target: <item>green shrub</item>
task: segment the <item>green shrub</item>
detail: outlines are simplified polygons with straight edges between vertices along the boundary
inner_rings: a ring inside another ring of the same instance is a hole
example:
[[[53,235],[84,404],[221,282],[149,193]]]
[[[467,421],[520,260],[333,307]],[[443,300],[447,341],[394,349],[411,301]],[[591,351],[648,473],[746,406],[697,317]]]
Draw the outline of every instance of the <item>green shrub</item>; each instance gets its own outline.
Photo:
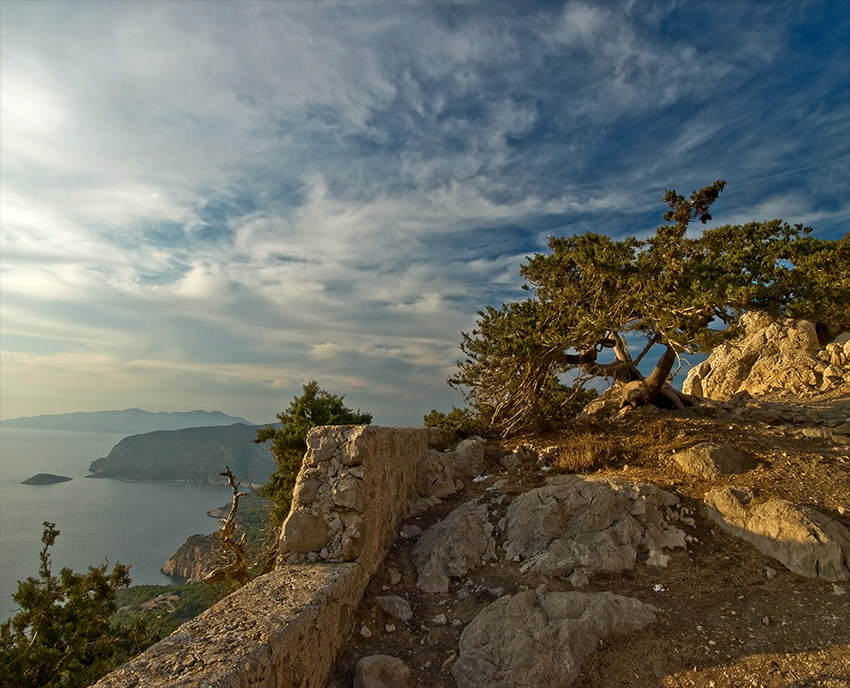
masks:
[[[129,567],[117,563],[110,574],[106,565],[90,567],[87,574],[76,573],[64,567],[56,577],[52,572],[50,550],[60,532],[53,523],[44,522],[38,579],[31,577],[19,583],[17,592],[13,597],[21,611],[0,625],[0,684],[9,688],[73,688],[87,686],[152,643],[154,639],[145,622],[137,618],[126,624],[119,623],[114,616],[116,609],[116,591],[130,585]]]
[[[306,440],[309,430],[315,426],[332,425],[362,425],[371,423],[372,414],[352,410],[343,404],[344,397],[331,394],[320,388],[315,380],[303,386],[303,396],[294,398],[288,410],[278,415],[280,427],[270,426],[258,431],[255,443],[272,441],[271,450],[279,468],[257,492],[272,502],[270,514],[272,526],[280,526],[288,515],[292,499],[292,493],[306,448]]]

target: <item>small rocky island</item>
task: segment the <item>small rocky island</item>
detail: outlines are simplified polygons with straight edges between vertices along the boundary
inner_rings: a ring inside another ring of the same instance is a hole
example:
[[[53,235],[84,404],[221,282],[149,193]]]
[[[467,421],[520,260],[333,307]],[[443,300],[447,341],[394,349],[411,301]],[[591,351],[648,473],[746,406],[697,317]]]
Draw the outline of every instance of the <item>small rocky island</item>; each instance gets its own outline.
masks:
[[[60,483],[72,480],[72,478],[53,474],[43,473],[39,473],[23,481],[22,484],[33,485],[43,485]]]

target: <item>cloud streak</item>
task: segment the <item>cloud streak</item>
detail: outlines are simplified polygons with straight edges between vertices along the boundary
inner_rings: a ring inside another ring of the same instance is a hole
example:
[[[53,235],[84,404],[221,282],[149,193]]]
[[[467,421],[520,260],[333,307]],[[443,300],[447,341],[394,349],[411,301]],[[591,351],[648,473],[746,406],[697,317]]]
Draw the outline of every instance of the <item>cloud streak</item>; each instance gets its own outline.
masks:
[[[850,57],[840,5],[820,2],[422,3],[30,3],[8,0],[3,7],[0,73],[0,284],[1,416],[136,406],[172,410],[205,406],[260,420],[270,419],[312,377],[385,423],[418,423],[426,411],[461,401],[444,383],[454,364],[461,331],[472,328],[477,308],[522,296],[518,267],[526,255],[545,249],[548,234],[589,231],[644,235],[659,223],[665,188],[687,193],[721,177],[730,183],[714,214],[721,223],[780,217],[813,225],[820,236],[841,237],[850,220]]]

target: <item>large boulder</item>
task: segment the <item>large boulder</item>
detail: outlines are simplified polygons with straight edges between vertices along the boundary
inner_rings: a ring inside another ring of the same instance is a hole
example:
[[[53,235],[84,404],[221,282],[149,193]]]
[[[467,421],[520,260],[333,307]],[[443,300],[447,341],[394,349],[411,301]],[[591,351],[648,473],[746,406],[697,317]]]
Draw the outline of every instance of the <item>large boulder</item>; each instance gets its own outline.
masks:
[[[551,592],[542,587],[537,590],[501,598],[486,608],[464,629],[459,642],[459,656],[451,671],[459,688],[515,688],[519,686],[533,686],[537,688],[563,688],[570,685],[578,676],[581,662],[595,650],[600,640],[610,635],[628,633],[639,629],[655,621],[657,609],[640,601],[611,593]]]
[[[723,486],[710,490],[705,499],[709,515],[726,530],[754,545],[762,553],[779,561],[792,572],[803,576],[837,582],[850,580],[850,531],[837,521],[809,507],[794,504],[782,499],[772,499],[755,504],[750,491]]]
[[[683,385],[685,394],[723,400],[739,392],[747,392],[755,397],[776,396],[810,397],[826,393],[850,393],[850,341],[845,338],[845,333],[833,338],[832,342],[822,345],[815,324],[806,320],[778,319],[759,312],[748,312],[742,318],[743,334],[737,339],[718,346],[707,359],[690,371]]]
[[[456,509],[444,519],[424,532],[410,554],[418,572],[417,586],[423,591],[447,593],[449,584],[449,578],[462,576],[474,568],[495,558],[494,526],[489,522],[487,505],[474,502],[467,503]]]
[[[598,572],[611,572],[634,568],[640,547],[648,549],[647,564],[666,565],[667,558],[662,549],[685,546],[685,533],[668,522],[677,515],[671,508],[678,504],[678,497],[651,485],[614,479],[566,475],[551,478],[545,486],[530,491],[514,500],[500,526],[505,532],[504,550],[507,558],[523,562],[521,571],[554,576],[570,576],[571,581],[581,586],[589,575]]]
[[[717,478],[721,475],[742,472],[743,454],[737,449],[733,447],[709,442],[703,442],[676,453],[673,458],[679,466],[685,473],[699,477],[709,479]]]

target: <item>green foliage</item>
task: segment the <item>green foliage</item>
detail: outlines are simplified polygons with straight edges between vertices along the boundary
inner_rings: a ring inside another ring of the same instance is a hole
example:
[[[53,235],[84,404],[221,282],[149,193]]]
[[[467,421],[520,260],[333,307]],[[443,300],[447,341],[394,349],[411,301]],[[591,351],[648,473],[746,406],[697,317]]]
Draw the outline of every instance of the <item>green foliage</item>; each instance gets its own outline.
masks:
[[[292,493],[305,451],[308,432],[312,427],[327,425],[355,425],[370,424],[372,420],[371,414],[354,411],[343,404],[344,397],[331,394],[320,388],[315,380],[303,386],[303,396],[294,398],[287,410],[277,416],[280,422],[280,427],[270,426],[258,431],[255,443],[272,441],[271,450],[279,469],[269,477],[269,481],[258,490],[259,494],[273,502],[270,514],[273,526],[281,525],[288,514],[292,499]]]
[[[461,389],[474,412],[505,433],[539,424],[559,407],[556,383],[567,370],[579,373],[578,385],[593,377],[607,378],[620,388],[623,403],[668,403],[678,407],[687,400],[666,383],[678,354],[705,352],[736,333],[735,326],[743,312],[753,310],[808,319],[850,328],[850,237],[836,242],[810,237],[811,229],[778,220],[712,228],[695,237],[687,231],[692,220],[709,221],[709,208],[726,185],[719,181],[685,198],[669,190],[663,200],[671,207],[654,236],[642,241],[630,236],[618,241],[597,233],[550,239],[550,253],[535,255],[520,269],[532,298],[481,311],[476,330],[463,336],[461,347],[466,357],[449,383]],[[637,365],[657,345],[662,353],[651,376],[644,378]],[[643,352],[633,359],[628,344],[643,339]]]
[[[452,409],[448,414],[432,409],[431,412],[424,416],[424,426],[436,428],[445,431],[458,433],[462,437],[467,437],[478,434],[482,431],[484,426],[479,419],[471,410],[452,407]]]
[[[131,623],[140,619],[149,627],[157,640],[166,637],[184,623],[192,619],[232,592],[232,582],[227,581],[217,584],[210,584],[202,582],[179,585],[148,585],[132,586],[116,593],[116,603],[118,607],[116,618],[119,622]]]
[[[137,619],[125,625],[114,621],[116,591],[130,585],[129,568],[118,563],[109,574],[106,565],[91,567],[85,575],[64,567],[58,576],[52,575],[50,550],[60,532],[53,523],[44,522],[38,579],[31,577],[18,584],[18,591],[13,597],[21,611],[0,626],[0,685],[19,688],[88,686],[116,666],[144,649],[153,639],[145,623]]]

